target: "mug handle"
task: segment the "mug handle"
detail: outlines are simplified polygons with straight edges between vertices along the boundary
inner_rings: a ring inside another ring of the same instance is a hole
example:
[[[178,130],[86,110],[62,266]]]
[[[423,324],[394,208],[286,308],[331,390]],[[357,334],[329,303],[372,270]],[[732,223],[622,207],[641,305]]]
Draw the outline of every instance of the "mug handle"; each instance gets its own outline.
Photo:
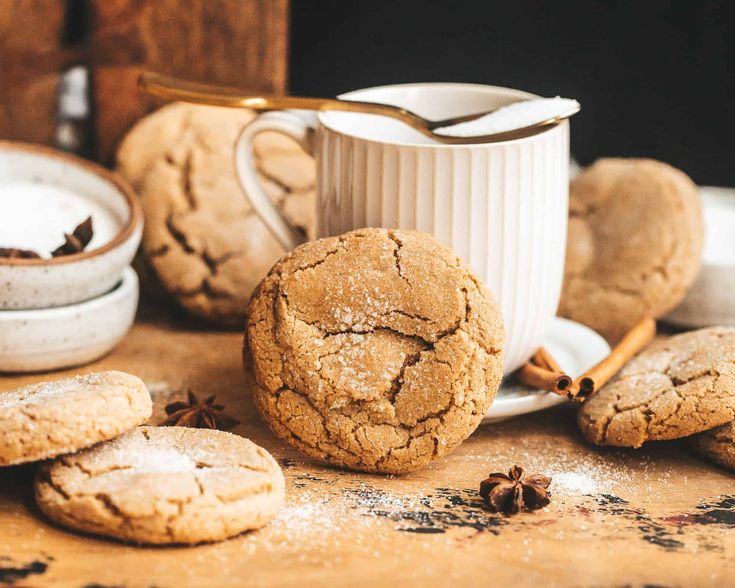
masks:
[[[285,218],[262,188],[258,177],[253,154],[253,142],[256,135],[265,131],[279,132],[292,138],[308,153],[313,155],[313,142],[314,126],[298,115],[287,111],[273,111],[261,115],[243,129],[236,143],[235,150],[235,162],[238,178],[247,198],[260,218],[284,248],[290,251],[307,240],[301,231],[296,230]]]

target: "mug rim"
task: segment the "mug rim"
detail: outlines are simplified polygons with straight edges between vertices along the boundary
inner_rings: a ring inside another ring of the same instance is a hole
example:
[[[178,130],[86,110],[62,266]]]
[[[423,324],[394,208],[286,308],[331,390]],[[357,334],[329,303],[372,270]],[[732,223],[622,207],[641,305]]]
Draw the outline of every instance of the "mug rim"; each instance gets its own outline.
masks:
[[[531,135],[515,139],[486,143],[463,143],[453,144],[436,142],[432,143],[423,143],[412,141],[402,141],[394,139],[380,140],[368,138],[352,133],[337,129],[332,125],[328,124],[325,119],[331,113],[327,112],[318,112],[317,117],[319,125],[333,133],[368,143],[383,145],[393,145],[401,147],[428,148],[428,149],[489,148],[496,146],[506,146],[524,142],[529,142],[568,124],[568,119],[550,127],[546,127]],[[357,89],[342,93],[337,96],[338,99],[345,99],[368,91],[400,88],[409,89],[413,88],[450,87],[508,92],[531,99],[542,98],[536,94],[518,89],[495,85],[458,82],[413,82],[411,83],[388,84]]]

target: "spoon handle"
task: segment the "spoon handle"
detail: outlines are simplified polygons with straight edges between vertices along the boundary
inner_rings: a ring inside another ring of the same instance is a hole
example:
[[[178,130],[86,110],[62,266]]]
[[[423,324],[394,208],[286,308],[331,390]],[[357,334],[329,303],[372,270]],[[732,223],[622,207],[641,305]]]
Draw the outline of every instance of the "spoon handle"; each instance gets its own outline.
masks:
[[[253,95],[236,88],[191,82],[151,72],[143,72],[139,79],[139,87],[148,94],[167,100],[175,100],[217,106],[252,109],[258,111],[293,109],[354,112],[386,116],[399,120],[425,133],[428,131],[426,121],[414,113],[398,107],[384,104],[326,98],[260,95]]]

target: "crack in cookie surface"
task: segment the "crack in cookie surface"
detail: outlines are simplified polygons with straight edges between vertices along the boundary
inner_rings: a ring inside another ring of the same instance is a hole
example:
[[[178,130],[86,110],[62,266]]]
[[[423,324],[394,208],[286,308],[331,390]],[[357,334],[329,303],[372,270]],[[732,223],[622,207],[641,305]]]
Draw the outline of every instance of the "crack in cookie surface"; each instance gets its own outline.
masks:
[[[276,265],[251,300],[247,340],[258,384],[255,394],[257,406],[276,433],[311,455],[342,466],[373,471],[399,472],[415,469],[454,447],[473,431],[493,398],[501,374],[502,324],[498,309],[485,290],[472,279],[467,268],[430,237],[416,233],[368,229],[302,246]]]

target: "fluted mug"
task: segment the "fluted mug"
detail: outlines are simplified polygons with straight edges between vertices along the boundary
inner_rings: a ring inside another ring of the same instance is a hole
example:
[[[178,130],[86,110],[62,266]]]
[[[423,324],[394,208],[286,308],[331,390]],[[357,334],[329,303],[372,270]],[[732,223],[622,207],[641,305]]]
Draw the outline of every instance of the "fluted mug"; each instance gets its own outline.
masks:
[[[252,139],[262,131],[278,131],[290,136],[315,156],[317,168],[317,236],[325,237],[364,227],[416,229],[432,234],[470,264],[499,302],[506,327],[504,370],[507,375],[525,362],[541,344],[555,316],[563,278],[568,206],[569,130],[568,120],[529,137],[497,143],[454,145],[437,143],[398,121],[379,116],[342,112],[323,112],[315,116],[293,110],[264,113],[243,130],[236,147],[236,162],[240,181],[255,210],[286,249],[292,249],[305,239],[280,213],[260,185],[252,153]],[[386,85],[343,94],[340,99],[373,101],[401,106],[433,120],[489,110],[535,96],[519,90],[484,85],[447,83]]]

